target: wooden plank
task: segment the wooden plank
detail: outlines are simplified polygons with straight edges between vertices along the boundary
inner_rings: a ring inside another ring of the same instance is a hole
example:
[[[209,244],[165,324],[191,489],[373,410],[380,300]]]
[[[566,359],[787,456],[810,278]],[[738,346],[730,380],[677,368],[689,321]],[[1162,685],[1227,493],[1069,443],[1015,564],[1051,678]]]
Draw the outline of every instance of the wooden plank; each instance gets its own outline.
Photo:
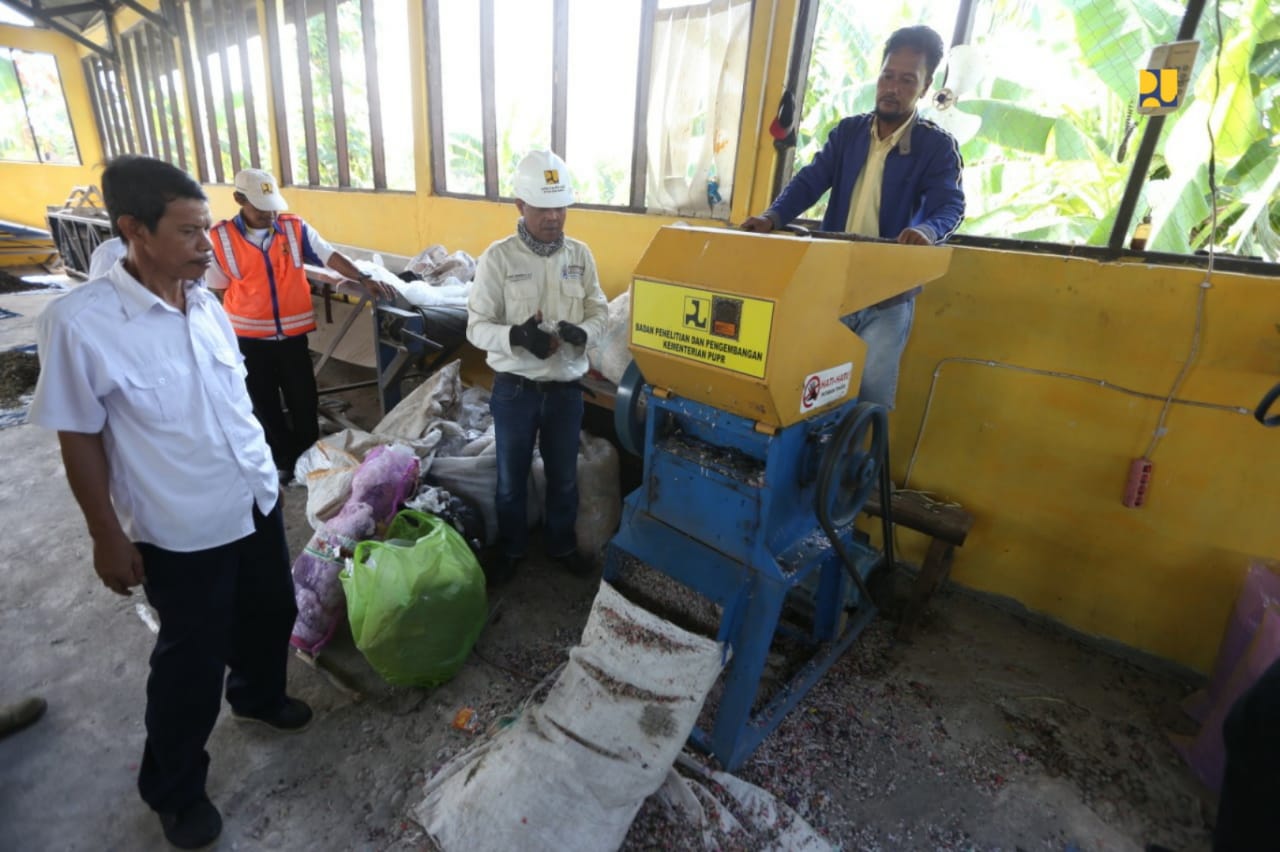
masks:
[[[337,0],[325,0],[324,7],[334,133],[339,187],[344,188],[350,187],[350,162],[345,110],[341,61],[341,49],[337,10]]]
[[[567,135],[567,126],[569,23],[568,0],[553,0],[553,79],[551,129],[551,150],[567,159],[566,145]]]
[[[137,98],[133,93],[141,91],[138,69],[131,36],[125,35],[120,37],[119,48],[125,91],[133,103],[133,114],[137,119],[138,141],[137,151],[148,156],[155,156],[152,144],[150,131],[145,120],[145,97]]]
[[[904,526],[956,546],[963,544],[974,522],[972,514],[960,507],[950,506],[931,499],[922,493],[909,491],[894,491],[892,498],[893,524]],[[867,514],[880,517],[879,495],[874,493],[865,506]]]
[[[165,59],[165,67],[171,69],[166,75],[169,80],[169,107],[173,120],[174,141],[178,146],[178,164],[185,170],[189,169],[187,163],[186,127],[183,127],[182,116],[178,108],[178,93],[174,91],[175,79],[180,79],[186,92],[188,113],[191,117],[191,140],[195,146],[196,168],[202,180],[207,180],[205,161],[205,142],[200,137],[200,122],[196,115],[196,84],[187,65],[191,59],[191,46],[188,41],[186,15],[179,7],[176,0],[161,0],[161,7],[170,9],[169,18],[183,23],[178,28],[178,44],[183,53],[182,65],[178,65],[178,51],[174,51],[173,38],[166,36],[163,43]]]
[[[167,136],[164,135],[157,116],[163,114],[159,100],[159,93],[152,76],[151,49],[149,35],[150,26],[145,24],[135,29],[134,35],[134,54],[140,86],[139,90],[144,109],[143,115],[150,140],[152,156],[159,158],[163,155],[166,161],[170,160]]]
[[[260,139],[257,126],[255,96],[250,68],[247,28],[245,22],[246,7],[238,1],[232,5],[229,13],[232,24],[228,35],[237,41],[240,58],[241,82],[243,89],[245,116],[246,139],[250,158],[250,166],[256,169],[261,168]],[[256,22],[256,5],[254,11]]]
[[[914,584],[896,632],[897,639],[905,640],[909,639],[930,601],[949,573],[954,554],[954,545],[935,538],[931,543],[919,575]]]
[[[377,64],[377,48],[374,5],[373,0],[360,0],[361,20],[365,65],[370,127],[370,142],[374,189],[385,189],[387,185],[386,176],[385,143],[381,112],[380,85]]]
[[[120,40],[115,24],[114,17],[108,15],[106,18],[108,39],[113,57],[111,61],[111,77],[115,91],[114,95],[119,101],[121,124],[127,144],[127,150],[131,152],[139,151],[134,138],[133,117],[129,112],[129,93],[122,80],[118,58],[120,54],[119,46]]]
[[[222,81],[224,118],[228,134],[232,171],[233,175],[240,172],[244,165],[241,152],[234,94],[231,85],[231,75],[229,65],[229,48],[231,40],[223,3],[213,0],[212,5],[214,12],[213,24],[214,44],[220,59],[220,76]],[[237,49],[237,54],[243,64],[243,57]]]
[[[90,97],[91,106],[97,125],[104,153],[108,160],[115,155],[114,146],[105,122],[100,101],[99,84],[96,74],[94,57],[85,57],[81,63]]]
[[[308,169],[308,185],[318,186],[320,182],[315,120],[314,99],[311,82],[311,77],[306,0],[294,0],[295,38],[297,49],[300,86],[300,96],[302,100],[305,141]]]
[[[441,43],[439,17],[439,0],[427,0],[424,10],[424,48],[426,52],[428,110],[432,188],[439,195],[447,190],[447,173],[446,146],[443,120]]]
[[[126,153],[129,149],[125,146],[123,131],[118,113],[119,106],[115,99],[115,89],[111,81],[111,69],[105,61],[98,60],[95,70],[111,132],[116,156]]]
[[[187,108],[193,122],[191,132],[196,162],[196,169],[202,182],[209,182],[208,167],[203,138],[201,133],[195,75],[192,63],[190,47],[193,28],[185,10],[190,4],[184,7],[178,7],[175,0],[163,0],[172,5],[174,12],[175,20],[180,21],[182,31],[185,35],[179,39],[182,67],[182,74]],[[172,53],[172,42],[168,45]]]
[[[499,186],[497,152],[495,75],[495,32],[493,0],[480,0],[481,101],[482,117],[482,141],[484,165],[485,198],[494,199],[498,198]]]
[[[154,122],[153,127],[160,137],[160,148],[166,161],[172,163],[175,159],[171,139],[173,129],[166,119],[166,98],[171,97],[166,87],[162,85],[164,62],[160,43],[167,37],[163,31],[158,28],[147,25],[139,28],[139,55],[143,60],[148,106],[148,120]],[[150,111],[154,105],[154,114]]]
[[[631,180],[629,204],[633,210],[644,210],[647,169],[647,122],[651,93],[651,72],[653,56],[653,42],[657,0],[643,0],[641,11],[640,40],[638,51],[636,101],[631,170]]]
[[[148,20],[159,29],[159,35],[171,38],[173,34],[168,21],[162,14],[158,14],[150,10],[135,0],[117,0]],[[103,4],[95,2],[94,6],[101,8]]]
[[[206,59],[209,53],[205,31],[205,26],[201,0],[193,0],[186,5],[190,11],[198,69],[202,83],[205,111],[205,121],[208,134],[207,139],[210,157],[213,163],[215,182],[221,184],[226,182],[217,125],[212,88]]]
[[[84,37],[82,34],[58,21],[53,14],[37,8],[34,0],[29,4],[12,4],[11,8],[23,15],[39,21],[51,29],[75,41],[104,59],[111,60],[115,58],[115,50],[105,48]]]
[[[279,163],[280,173],[278,177],[282,185],[291,185],[293,181],[292,170],[292,150],[289,137],[287,111],[283,83],[281,30],[280,25],[278,0],[266,0],[265,4],[267,35],[267,52],[272,93],[272,106],[275,117],[276,135],[280,149]]]

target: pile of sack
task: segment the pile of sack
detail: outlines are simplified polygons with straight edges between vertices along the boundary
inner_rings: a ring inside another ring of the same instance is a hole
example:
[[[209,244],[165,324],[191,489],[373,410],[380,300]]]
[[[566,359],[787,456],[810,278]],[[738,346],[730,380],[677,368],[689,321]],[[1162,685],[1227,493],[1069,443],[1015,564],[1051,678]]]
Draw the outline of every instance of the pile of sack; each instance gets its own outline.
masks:
[[[299,461],[294,476],[308,488],[307,517],[316,533],[292,567],[299,614],[291,642],[306,653],[320,653],[345,614],[359,648],[389,682],[433,685],[457,672],[484,622],[484,578],[475,554],[496,540],[496,451],[487,390],[462,386],[458,360],[441,368],[408,396],[371,431],[345,430],[319,440]],[[598,560],[621,517],[617,451],[607,440],[582,433],[578,463],[579,511],[576,530],[580,554]],[[541,459],[536,452],[530,476],[529,525],[541,524],[546,481]],[[403,649],[403,661],[388,662],[392,648]],[[451,584],[463,586],[454,599],[444,592]],[[451,636],[449,648],[437,642],[435,634]],[[385,652],[370,651],[374,637]],[[457,616],[445,611],[457,606]]]

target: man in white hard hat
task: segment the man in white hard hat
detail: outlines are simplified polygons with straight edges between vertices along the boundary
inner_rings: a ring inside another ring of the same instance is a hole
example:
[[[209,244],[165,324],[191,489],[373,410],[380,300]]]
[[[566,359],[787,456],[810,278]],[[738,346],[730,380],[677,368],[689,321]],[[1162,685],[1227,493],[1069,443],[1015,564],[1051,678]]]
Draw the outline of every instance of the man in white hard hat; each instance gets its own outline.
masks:
[[[578,506],[576,468],[583,408],[581,379],[587,371],[586,345],[603,337],[608,324],[607,301],[599,285],[595,262],[587,245],[563,235],[567,207],[575,202],[570,175],[564,160],[547,150],[529,152],[517,165],[514,184],[515,203],[520,215],[514,234],[494,243],[480,256],[468,303],[468,340],[488,353],[487,362],[495,373],[490,406],[494,421],[498,469],[496,504],[499,530],[497,550],[484,564],[491,583],[508,578],[528,552],[527,485],[535,440],[542,454],[546,476],[544,551],[573,573],[585,573],[591,566],[578,555],[574,531]]]
[[[318,395],[307,335],[316,328],[309,284],[304,269],[304,263],[332,268],[349,279],[361,282],[374,299],[394,297],[394,292],[357,268],[351,260],[336,250],[298,216],[282,212],[288,209],[273,175],[260,169],[246,169],[236,174],[234,198],[241,213],[212,227],[210,235],[216,261],[205,274],[208,288],[222,293],[222,303],[237,337],[247,373],[246,380],[254,411],[263,428],[282,482],[291,481],[296,461],[318,438]],[[289,413],[288,419],[280,403],[282,394]]]

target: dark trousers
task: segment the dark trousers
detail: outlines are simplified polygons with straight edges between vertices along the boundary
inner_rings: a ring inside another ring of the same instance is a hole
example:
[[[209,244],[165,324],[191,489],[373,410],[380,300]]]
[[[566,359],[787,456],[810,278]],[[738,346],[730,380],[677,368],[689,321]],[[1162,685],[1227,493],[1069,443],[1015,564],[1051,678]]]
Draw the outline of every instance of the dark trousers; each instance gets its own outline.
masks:
[[[191,553],[172,552],[149,544],[137,544],[144,563],[146,597],[159,614],[160,630],[150,661],[145,720],[147,737],[137,783],[142,799],[158,812],[181,809],[204,795],[209,759],[205,746],[220,710],[224,679],[226,698],[235,711],[251,715],[269,714],[284,702],[289,639],[297,615],[280,503],[265,517],[254,508],[255,533],[229,544]]]
[[[1254,685],[1241,696],[1232,707],[1223,726],[1226,755],[1226,764],[1214,837],[1214,852],[1249,852],[1280,849],[1280,659],[1269,667]]]
[[[318,419],[318,392],[306,334],[277,340],[238,337],[239,347],[245,359],[247,389],[257,418],[261,424],[278,470],[292,472],[298,457],[315,443],[319,436]],[[288,410],[287,418],[281,404],[281,393]]]
[[[546,514],[544,544],[547,554],[552,557],[568,556],[576,550],[575,528],[578,506],[576,469],[583,411],[582,389],[575,383],[540,383],[503,373],[495,377],[490,402],[494,423],[497,464],[496,508],[500,545],[508,556],[525,556],[528,541],[527,488],[535,439],[542,455],[546,479]]]

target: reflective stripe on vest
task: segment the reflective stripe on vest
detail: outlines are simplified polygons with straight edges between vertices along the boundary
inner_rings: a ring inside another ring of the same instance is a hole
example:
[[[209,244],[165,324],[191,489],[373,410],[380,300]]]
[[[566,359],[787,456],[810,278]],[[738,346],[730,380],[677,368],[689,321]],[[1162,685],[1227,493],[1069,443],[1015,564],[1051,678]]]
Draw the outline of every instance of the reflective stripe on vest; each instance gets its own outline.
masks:
[[[303,222],[294,215],[284,214],[277,219],[277,231],[264,249],[250,242],[233,221],[221,222],[213,229],[217,236],[214,246],[222,267],[231,280],[223,298],[223,307],[237,336],[253,338],[269,338],[304,334],[316,328],[309,283],[305,276],[302,240]]]
[[[230,237],[227,231],[230,225],[224,223],[214,227],[215,232],[219,237],[228,268],[229,277],[233,279],[239,279],[243,277],[240,272]]]

